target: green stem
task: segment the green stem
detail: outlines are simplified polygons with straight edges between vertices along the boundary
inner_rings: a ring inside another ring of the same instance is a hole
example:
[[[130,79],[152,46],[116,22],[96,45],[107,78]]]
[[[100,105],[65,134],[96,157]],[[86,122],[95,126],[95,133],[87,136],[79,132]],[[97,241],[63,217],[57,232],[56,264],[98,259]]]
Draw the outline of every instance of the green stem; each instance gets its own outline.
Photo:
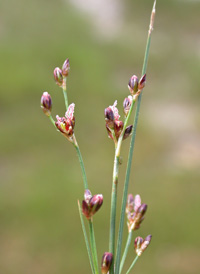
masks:
[[[82,228],[84,236],[86,246],[88,254],[90,264],[91,268],[93,274],[95,274],[94,266],[93,262],[90,248],[88,240],[86,231],[84,223],[83,216],[81,210],[79,200],[78,202],[78,206],[81,222]]]
[[[67,89],[66,85],[67,79],[67,77],[64,77],[63,80],[63,84],[62,89],[63,87],[63,93],[65,102],[66,110],[68,109],[68,102]]]
[[[113,262],[111,267],[110,274],[113,274],[114,272],[114,267],[115,247],[115,232],[116,214],[117,194],[118,176],[119,172],[120,154],[121,150],[121,146],[123,139],[124,133],[126,128],[133,109],[133,107],[135,103],[135,99],[133,99],[130,109],[124,123],[123,129],[118,140],[117,145],[115,150],[115,154],[113,172],[113,181],[112,185],[111,202],[110,229],[109,248],[109,252],[112,253],[113,257]]]
[[[51,122],[54,126],[57,130],[55,123],[55,122],[51,115],[49,116],[48,116]]]
[[[133,132],[130,144],[130,147],[128,159],[126,174],[124,188],[122,202],[121,214],[120,221],[118,239],[117,245],[116,266],[116,274],[119,274],[120,261],[121,251],[122,240],[124,223],[125,213],[126,204],[128,192],[128,189],[130,174],[131,167],[135,140],[137,126],[139,114],[142,95],[142,91],[138,98],[138,100],[135,114]],[[150,22],[147,39],[146,47],[143,65],[142,72],[143,76],[146,72],[149,54],[150,45],[151,41],[151,36],[153,28],[155,13],[155,8],[156,2],[155,0],[153,7],[151,15]]]
[[[111,198],[111,210],[110,225],[110,229],[109,248],[109,252],[112,253],[113,257],[113,262],[111,266],[110,273],[110,274],[114,273],[114,259],[115,241],[115,230],[116,216],[116,212],[117,194],[118,174],[119,162],[119,157],[116,156],[116,152],[115,154],[114,164],[113,175],[113,180]]]
[[[126,273],[126,274],[130,273],[131,270],[137,261],[139,257],[138,255],[137,255],[132,263],[130,267]]]
[[[122,257],[120,265],[120,269],[119,273],[121,273],[125,262],[125,260],[127,256],[128,250],[131,242],[132,236],[132,230],[131,230],[128,235],[126,244],[123,256]]]
[[[82,173],[83,181],[85,190],[88,189],[88,185],[86,173],[83,160],[78,144],[75,137],[75,133],[73,136],[73,142],[75,149],[76,149],[80,164]]]
[[[98,271],[98,262],[97,251],[95,239],[93,224],[91,218],[89,221],[90,238],[90,239],[92,251],[93,260],[94,262],[95,274],[96,274],[100,273]]]

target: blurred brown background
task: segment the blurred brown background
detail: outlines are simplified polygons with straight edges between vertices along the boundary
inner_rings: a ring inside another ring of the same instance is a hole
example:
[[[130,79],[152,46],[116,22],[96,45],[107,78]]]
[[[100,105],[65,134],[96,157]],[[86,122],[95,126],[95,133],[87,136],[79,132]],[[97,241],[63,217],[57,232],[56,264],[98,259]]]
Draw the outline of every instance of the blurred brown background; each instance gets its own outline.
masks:
[[[91,273],[78,213],[77,199],[83,199],[83,186],[80,168],[74,148],[56,131],[40,109],[40,98],[43,91],[49,91],[53,100],[53,115],[64,115],[65,108],[61,90],[54,82],[53,71],[56,66],[60,66],[68,56],[71,67],[68,83],[69,102],[75,102],[76,125],[75,130],[84,160],[91,192],[104,194],[104,205],[95,218],[95,229],[99,260],[108,247],[110,204],[110,196],[114,151],[113,142],[107,138],[104,122],[104,108],[112,104],[117,98],[121,116],[123,99],[128,95],[127,83],[132,74],[140,76],[141,72],[151,9],[154,1],[144,0],[125,1],[115,0],[69,0],[34,0],[9,0],[0,2],[0,153],[0,274],[42,274]],[[153,273],[171,274],[200,273],[200,222],[199,218],[200,164],[200,118],[199,114],[200,60],[200,1],[158,0],[157,11],[147,72],[147,84],[143,94],[133,162],[129,192],[141,195],[143,201],[149,205],[144,223],[134,236],[153,234],[152,244],[137,263],[134,271],[138,274]],[[120,169],[118,212],[119,217],[121,196],[130,138],[123,143],[123,164]],[[125,268],[126,271],[135,255],[132,243]],[[124,229],[124,242],[127,237]]]

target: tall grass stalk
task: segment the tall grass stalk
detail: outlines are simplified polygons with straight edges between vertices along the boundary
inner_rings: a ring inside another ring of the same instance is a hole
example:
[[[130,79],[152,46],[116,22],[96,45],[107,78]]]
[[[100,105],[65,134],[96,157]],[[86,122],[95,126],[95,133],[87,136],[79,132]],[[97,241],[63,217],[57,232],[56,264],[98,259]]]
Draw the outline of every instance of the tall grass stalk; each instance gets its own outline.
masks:
[[[134,121],[133,126],[134,124],[133,131],[130,146],[128,160],[126,174],[125,180],[124,187],[122,202],[121,214],[118,237],[117,247],[116,264],[116,268],[115,273],[118,274],[119,272],[120,261],[121,249],[123,232],[125,213],[126,203],[127,199],[130,174],[132,162],[135,139],[138,121],[140,108],[141,100],[142,96],[142,92],[141,92],[138,98]],[[153,7],[150,19],[150,23],[148,33],[146,47],[142,71],[142,75],[146,74],[147,65],[149,56],[149,52],[151,40],[151,36],[153,28],[154,23],[155,13],[156,2],[155,0]]]

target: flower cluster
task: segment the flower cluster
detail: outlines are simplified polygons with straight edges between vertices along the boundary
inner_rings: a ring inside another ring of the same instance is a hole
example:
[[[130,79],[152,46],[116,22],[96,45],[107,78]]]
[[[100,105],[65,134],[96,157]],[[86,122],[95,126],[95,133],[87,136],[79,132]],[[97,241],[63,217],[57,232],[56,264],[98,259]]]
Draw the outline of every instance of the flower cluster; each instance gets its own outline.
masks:
[[[129,81],[128,86],[128,87],[130,91],[131,95],[135,95],[139,92],[140,93],[144,87],[146,83],[146,74],[144,74],[140,79],[140,80],[137,79],[139,78],[135,75],[132,76]]]
[[[105,109],[104,113],[105,117],[106,127],[108,134],[109,137],[114,140],[115,144],[118,140],[120,135],[121,135],[124,125],[123,121],[119,120],[120,116],[118,112],[117,105],[117,101],[115,101],[113,105]],[[133,125],[129,125],[131,126],[126,127],[125,132],[124,130],[123,140],[127,138],[131,134]]]
[[[75,104],[73,103],[71,104],[70,104],[65,114],[65,117],[59,117],[58,115],[56,116],[57,122],[56,120],[55,124],[57,128],[66,138],[70,140],[74,133],[75,121],[74,112]]]
[[[82,211],[85,216],[88,220],[99,210],[103,203],[103,195],[101,194],[97,194],[93,196],[92,195],[89,189],[85,190],[84,197],[85,198],[82,202]]]
[[[141,203],[141,200],[140,195],[136,195],[134,199],[132,194],[129,194],[128,196],[126,208],[126,212],[128,221],[127,223],[128,227],[128,231],[135,230],[139,228],[141,223],[144,219],[144,215],[147,209],[147,204]]]
[[[117,107],[117,101],[115,101],[113,105],[105,109],[104,112],[105,119],[107,132],[109,138],[113,139],[115,144],[116,144],[122,132],[123,132],[123,140],[130,136],[131,132],[132,134],[133,125],[129,125],[124,130],[124,122],[120,120],[119,121],[120,116]],[[131,95],[130,95],[124,99],[123,106],[125,116],[126,118],[130,110],[132,104],[136,99],[139,95],[144,87],[146,82],[146,74],[144,74],[139,81],[138,78],[135,74],[130,79],[128,85]]]
[[[137,237],[135,240],[134,245],[136,253],[139,256],[141,256],[144,251],[148,246],[150,243],[152,236],[153,235],[149,235],[144,239],[141,237]]]
[[[57,85],[61,87],[63,87],[65,78],[68,76],[70,68],[69,62],[69,58],[68,60],[67,58],[63,64],[62,69],[61,69],[58,67],[57,66],[54,70],[54,78],[56,82]]]

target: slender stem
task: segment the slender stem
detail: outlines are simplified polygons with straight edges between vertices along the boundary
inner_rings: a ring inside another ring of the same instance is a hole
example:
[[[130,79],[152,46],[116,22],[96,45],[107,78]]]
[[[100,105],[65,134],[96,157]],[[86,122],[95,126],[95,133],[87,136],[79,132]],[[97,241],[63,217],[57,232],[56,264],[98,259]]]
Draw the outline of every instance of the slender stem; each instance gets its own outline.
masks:
[[[93,224],[91,218],[89,221],[90,238],[90,239],[92,251],[93,260],[94,262],[95,274],[96,274],[100,273],[98,271],[98,261],[97,252],[95,238]]]
[[[113,262],[110,270],[110,274],[114,273],[114,260],[115,242],[115,230],[116,216],[116,212],[117,194],[118,174],[119,162],[119,157],[116,156],[116,152],[115,154],[114,164],[113,175],[113,181],[111,197],[111,208],[110,227],[110,231],[109,246],[109,250],[111,254],[112,252],[113,258]]]
[[[137,261],[139,257],[138,255],[137,255],[132,263],[130,267],[126,273],[126,274],[130,273],[131,270]]]
[[[125,261],[128,251],[131,241],[132,237],[132,230],[131,230],[128,235],[126,244],[125,248],[121,261],[120,265],[120,269],[119,273],[121,273],[124,265]]]
[[[115,150],[115,154],[113,172],[113,180],[111,198],[111,206],[110,225],[110,229],[109,248],[109,252],[112,253],[113,257],[113,262],[111,267],[110,274],[113,274],[114,272],[114,266],[115,246],[115,232],[116,214],[117,194],[118,177],[119,171],[120,156],[121,148],[122,143],[124,134],[126,128],[133,109],[133,107],[135,103],[135,100],[134,97],[128,114],[124,122],[123,130],[122,131],[118,140],[117,145]]]
[[[90,248],[89,243],[87,236],[87,235],[84,223],[83,216],[81,210],[79,200],[78,202],[78,206],[80,217],[82,228],[84,236],[86,246],[88,254],[90,264],[91,268],[93,274],[95,273],[94,267],[94,263],[93,262]]]
[[[68,104],[67,89],[66,84],[67,80],[67,77],[64,77],[63,80],[63,84],[62,89],[63,87],[63,93],[65,102],[66,110],[68,109]]]
[[[55,127],[56,128],[55,122],[51,115],[49,116],[48,116],[50,120]]]
[[[138,98],[138,100],[135,114],[133,132],[130,144],[130,147],[128,159],[126,174],[124,188],[122,202],[121,214],[120,221],[118,239],[117,245],[116,266],[116,271],[115,269],[116,274],[119,274],[120,259],[123,231],[124,222],[125,214],[126,203],[128,191],[129,180],[133,154],[135,139],[138,120],[140,107],[141,100],[142,96],[142,92],[141,92]],[[153,28],[154,21],[155,15],[155,10],[156,2],[155,0],[153,7],[151,15],[149,28],[148,33],[147,41],[144,59],[142,71],[143,76],[146,72],[150,46],[151,40],[151,36]]]
[[[73,142],[75,149],[76,149],[80,164],[82,173],[83,181],[85,190],[88,189],[88,185],[86,173],[83,160],[78,144],[75,137],[75,133],[73,136]]]

